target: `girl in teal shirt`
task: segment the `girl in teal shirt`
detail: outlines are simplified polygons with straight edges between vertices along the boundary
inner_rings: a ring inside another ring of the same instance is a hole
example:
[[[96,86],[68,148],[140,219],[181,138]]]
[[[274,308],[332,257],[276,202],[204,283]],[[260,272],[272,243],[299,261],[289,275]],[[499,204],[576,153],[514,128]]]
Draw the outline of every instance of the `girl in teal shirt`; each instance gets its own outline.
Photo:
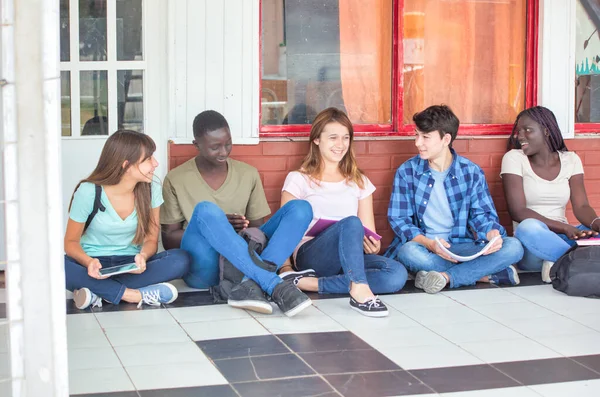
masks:
[[[102,307],[102,298],[117,305],[121,300],[133,303],[155,305],[174,302],[178,294],[176,288],[165,281],[179,278],[187,274],[191,257],[184,251],[179,249],[168,250],[157,254],[159,227],[159,209],[163,202],[161,186],[151,180],[158,164],[153,155],[156,148],[151,138],[144,134],[128,130],[119,130],[107,139],[98,163],[91,175],[78,184],[71,200],[68,222],[64,241],[66,286],[73,294],[76,307],[83,310],[91,305]],[[138,269],[128,273],[107,277],[100,274],[100,269],[134,263]],[[93,215],[97,185],[101,189],[99,210]],[[91,217],[91,221],[86,229],[86,223]]]

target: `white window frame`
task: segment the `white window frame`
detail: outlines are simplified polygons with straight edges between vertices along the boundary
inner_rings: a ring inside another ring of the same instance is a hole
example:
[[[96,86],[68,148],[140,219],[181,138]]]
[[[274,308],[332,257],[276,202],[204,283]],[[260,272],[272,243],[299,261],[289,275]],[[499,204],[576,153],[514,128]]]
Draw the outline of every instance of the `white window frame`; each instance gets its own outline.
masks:
[[[105,139],[118,129],[118,90],[117,71],[124,70],[143,70],[143,127],[145,133],[148,122],[148,109],[147,102],[148,92],[147,75],[146,71],[148,60],[148,10],[156,3],[146,0],[142,0],[142,35],[143,61],[117,61],[117,39],[116,34],[117,30],[116,23],[117,19],[116,0],[107,0],[107,61],[81,61],[79,53],[79,0],[69,0],[70,42],[70,60],[66,62],[60,62],[60,71],[70,71],[71,136],[63,136],[62,139]],[[108,117],[108,135],[81,136],[80,96],[80,71],[107,71]]]

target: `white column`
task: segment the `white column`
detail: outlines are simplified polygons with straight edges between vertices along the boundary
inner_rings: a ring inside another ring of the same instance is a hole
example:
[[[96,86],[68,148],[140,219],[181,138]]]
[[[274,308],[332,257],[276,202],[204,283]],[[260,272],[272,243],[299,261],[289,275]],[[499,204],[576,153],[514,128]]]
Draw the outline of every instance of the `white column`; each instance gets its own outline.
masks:
[[[5,138],[4,183],[6,196],[7,260],[7,282],[13,385],[13,397],[36,396],[68,396],[68,380],[65,311],[65,291],[62,238],[62,212],[60,170],[60,128],[59,19],[59,0],[2,0],[3,21],[2,30],[3,78],[9,83],[2,88],[4,104],[2,117]]]
[[[539,59],[538,104],[547,107],[554,112],[561,130],[565,138],[572,138],[574,133],[575,85],[575,52],[576,0],[540,0]]]

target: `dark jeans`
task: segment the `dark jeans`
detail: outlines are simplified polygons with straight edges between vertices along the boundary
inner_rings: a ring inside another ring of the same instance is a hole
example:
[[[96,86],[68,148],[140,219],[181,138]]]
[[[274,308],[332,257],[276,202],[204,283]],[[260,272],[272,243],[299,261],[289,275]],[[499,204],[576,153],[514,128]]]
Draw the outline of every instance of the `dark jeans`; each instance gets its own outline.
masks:
[[[374,293],[391,293],[400,290],[404,285],[407,279],[407,271],[401,263],[392,259],[378,255],[365,255],[363,249],[363,241],[364,231],[362,223],[358,217],[352,216],[343,219],[328,228],[316,237],[302,245],[298,251],[296,259],[297,268],[303,270],[313,268],[319,278],[319,293],[348,293],[352,282],[364,284],[368,284]]]
[[[102,298],[114,304],[118,304],[127,288],[135,289],[183,277],[188,271],[191,259],[188,253],[180,249],[172,249],[156,254],[148,259],[146,270],[141,274],[133,274],[127,273],[100,280],[90,277],[87,272],[87,268],[79,264],[72,258],[65,254],[65,266],[66,288],[70,291],[86,287]],[[134,256],[102,256],[96,257],[105,268],[134,262]]]

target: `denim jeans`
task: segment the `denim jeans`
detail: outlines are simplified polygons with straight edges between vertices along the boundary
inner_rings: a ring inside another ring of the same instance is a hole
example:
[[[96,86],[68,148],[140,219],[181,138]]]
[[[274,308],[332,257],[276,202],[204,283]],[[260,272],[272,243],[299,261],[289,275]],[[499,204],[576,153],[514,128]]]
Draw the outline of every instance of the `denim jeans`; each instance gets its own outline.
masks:
[[[514,234],[516,238],[520,240],[524,248],[524,255],[522,260],[518,263],[518,267],[523,270],[540,271],[544,260],[555,262],[570,248],[576,244],[576,241],[570,239],[564,234],[558,234],[550,230],[547,225],[536,219],[530,218],[522,221],[517,227]],[[580,230],[591,230],[582,225],[576,226]]]
[[[517,239],[512,237],[504,237],[501,249],[493,254],[481,256],[471,261],[459,263],[450,262],[431,252],[424,246],[415,242],[407,242],[399,249],[397,258],[412,272],[425,271],[432,271],[445,272],[450,277],[450,288],[456,288],[462,286],[475,284],[482,277],[494,274],[521,260],[523,253],[523,247]],[[462,256],[469,256],[481,250],[482,246],[469,242],[452,244],[450,251]]]
[[[219,284],[219,271],[218,262],[219,254],[225,257],[237,268],[248,277],[258,283],[262,289],[270,295],[277,284],[282,282],[281,278],[275,273],[260,268],[253,262],[248,252],[248,245],[244,239],[237,234],[224,213],[216,204],[207,201],[197,204],[182,239],[181,248],[189,252],[193,259],[190,271],[183,279],[189,285],[196,288],[206,288]],[[291,200],[281,208],[260,228],[270,240],[260,256],[264,260],[276,264],[279,269],[291,254],[301,239],[312,219],[312,209],[309,203],[303,200]]]
[[[148,259],[146,270],[140,274],[125,273],[101,280],[90,277],[87,272],[87,268],[79,264],[72,258],[65,254],[65,266],[66,288],[70,291],[86,287],[102,298],[114,304],[118,304],[127,288],[135,289],[180,278],[188,272],[191,259],[188,253],[180,249],[172,249],[156,254]],[[135,256],[101,256],[97,258],[104,268],[126,264],[134,262]]]
[[[375,294],[396,292],[404,286],[407,278],[407,272],[402,264],[392,259],[377,255],[365,255],[363,249],[363,241],[364,231],[363,226],[359,218],[354,215],[343,219],[328,228],[316,237],[306,242],[299,248],[296,259],[296,265],[298,269],[303,270],[313,268],[318,276],[318,293],[349,293],[351,282],[369,285]]]

